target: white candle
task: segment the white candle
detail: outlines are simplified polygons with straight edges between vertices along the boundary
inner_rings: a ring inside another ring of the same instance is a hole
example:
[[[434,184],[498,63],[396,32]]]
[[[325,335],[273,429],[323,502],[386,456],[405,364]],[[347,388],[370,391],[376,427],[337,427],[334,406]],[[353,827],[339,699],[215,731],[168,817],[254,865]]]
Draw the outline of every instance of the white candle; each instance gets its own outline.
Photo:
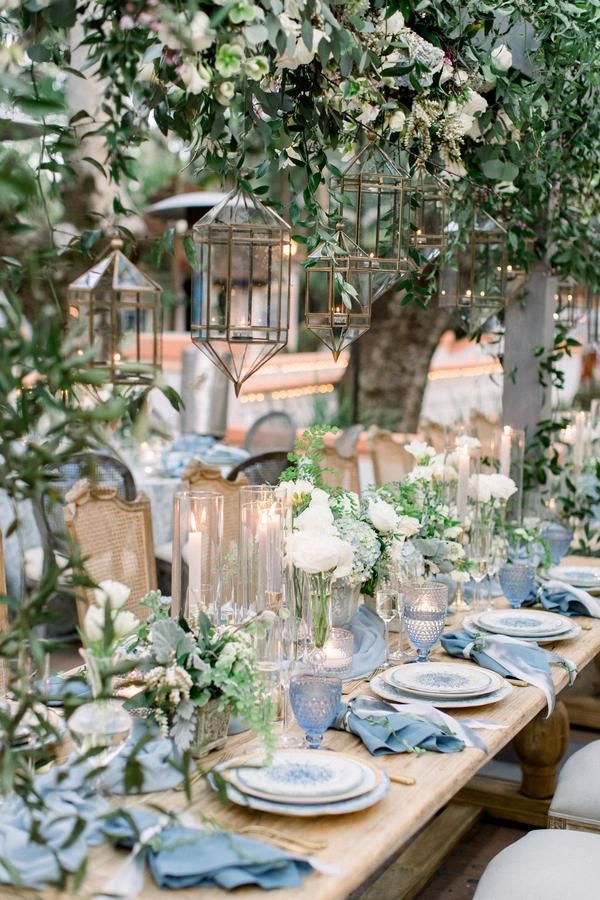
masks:
[[[202,545],[203,539],[202,530],[198,529],[195,517],[192,512],[191,519],[191,526],[186,547],[189,575],[188,583],[190,592],[199,591],[202,585]]]
[[[575,467],[580,468],[582,467],[584,459],[586,425],[586,416],[585,412],[581,411],[576,413],[575,424],[575,431],[573,455],[573,460]]]
[[[466,519],[469,482],[470,462],[469,449],[467,446],[463,446],[458,449],[458,472],[457,495],[457,511],[458,517],[461,522]]]
[[[504,426],[500,441],[500,474],[510,478],[511,449],[512,437],[512,430],[510,426]]]

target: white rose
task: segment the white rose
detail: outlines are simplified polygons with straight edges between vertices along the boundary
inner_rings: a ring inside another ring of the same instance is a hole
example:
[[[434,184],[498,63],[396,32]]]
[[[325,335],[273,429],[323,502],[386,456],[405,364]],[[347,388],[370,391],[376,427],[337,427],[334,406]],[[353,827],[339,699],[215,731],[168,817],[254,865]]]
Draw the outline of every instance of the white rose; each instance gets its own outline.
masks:
[[[513,60],[512,53],[508,47],[504,44],[500,44],[492,50],[491,57],[494,67],[499,70],[505,71],[509,69],[512,65]]]
[[[107,601],[110,602],[111,610],[116,610],[124,606],[130,596],[131,590],[126,585],[114,580],[106,580],[99,583],[98,588],[94,589],[93,593],[95,602],[103,608]]]
[[[313,504],[316,506],[329,506],[329,494],[321,488],[314,488],[311,495],[311,505]]]
[[[314,488],[313,484],[309,481],[305,479],[297,479],[299,480],[280,483],[275,489],[275,494],[278,499],[289,502],[297,502],[306,495],[310,495]]]
[[[452,526],[445,529],[444,534],[445,539],[453,540],[460,537],[462,530],[462,526],[456,525],[458,526]]]
[[[404,17],[400,11],[397,11],[384,21],[385,23],[388,34],[399,34],[405,26]]]
[[[489,502],[492,498],[491,486],[489,482],[490,476],[482,475],[472,475],[469,480],[469,496],[474,500],[478,502],[485,503]]]
[[[177,70],[180,77],[186,87],[187,91],[192,94],[199,94],[207,90],[210,86],[210,76],[205,67],[195,66],[189,63],[183,63]]]
[[[207,14],[201,10],[197,10],[188,28],[189,42],[195,51],[199,52],[209,48],[215,40],[215,32],[210,26],[210,20]]]
[[[366,102],[362,104],[362,112],[357,118],[362,124],[367,125],[376,119],[380,112],[380,108]]]
[[[453,77],[454,73],[453,66],[449,63],[444,63],[441,72],[439,82],[440,86],[442,85]]]
[[[421,460],[430,459],[436,456],[435,448],[429,445],[425,442],[413,441],[404,445],[404,449],[416,459]]]
[[[403,111],[398,109],[390,117],[388,123],[388,128],[390,132],[397,132],[401,131],[404,127],[406,119],[406,115]]]
[[[469,88],[468,93],[468,98],[461,111],[464,114],[468,116],[473,116],[486,110],[488,106],[487,100],[481,95]]]
[[[398,523],[396,531],[405,537],[409,537],[417,534],[420,528],[420,523],[418,519],[414,517],[402,515],[398,517]]]
[[[139,620],[131,611],[120,610],[114,618],[113,622],[113,626],[116,638],[121,638],[129,634],[135,630],[139,624]]]
[[[517,485],[511,478],[500,474],[494,474],[487,476],[490,480],[490,489],[492,496],[502,500],[508,500],[517,490]]]
[[[235,89],[233,83],[229,81],[224,81],[219,86],[215,95],[218,102],[227,107],[231,102],[235,94]]]
[[[481,443],[479,439],[473,436],[463,434],[456,439],[456,443],[458,447],[467,447],[470,449],[477,449],[481,447]]]
[[[105,613],[103,608],[98,606],[92,605],[87,610],[84,617],[83,630],[88,639],[92,641],[101,641],[103,637],[104,633]]]
[[[368,507],[368,516],[374,527],[382,533],[393,532],[397,529],[399,518],[392,505],[382,500],[375,501],[370,499]]]
[[[336,534],[326,533],[315,533],[311,531],[294,531],[289,539],[288,548],[292,562],[298,568],[310,574],[327,572],[347,565],[349,544],[339,538]]]
[[[335,533],[333,513],[328,504],[311,501],[310,505],[301,513],[296,518],[294,524],[296,529],[303,532],[312,531],[331,534]]]
[[[340,539],[340,547],[337,565],[334,574],[334,579],[344,578],[351,574],[352,570],[354,555],[354,549],[351,544]]]
[[[467,83],[469,79],[469,74],[466,70],[458,69],[454,74],[454,80],[456,84],[461,86]]]

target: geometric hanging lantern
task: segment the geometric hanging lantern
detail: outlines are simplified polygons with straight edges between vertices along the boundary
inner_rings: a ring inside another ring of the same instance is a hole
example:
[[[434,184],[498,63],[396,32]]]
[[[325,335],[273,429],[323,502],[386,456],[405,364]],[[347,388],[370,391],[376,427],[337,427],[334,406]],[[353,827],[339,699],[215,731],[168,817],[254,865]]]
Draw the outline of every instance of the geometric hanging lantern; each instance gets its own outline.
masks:
[[[224,200],[196,223],[192,230],[196,251],[197,269],[192,292],[191,336],[194,344],[233,382],[237,396],[243,383],[265,363],[286,346],[288,337],[292,246],[290,226],[278,215],[241,188],[231,192]]]
[[[424,263],[436,260],[446,245],[448,238],[447,222],[448,188],[442,181],[427,171],[423,160],[419,159],[415,164],[412,174],[404,178],[402,198],[400,242],[403,254],[408,255],[412,263],[418,267]]]
[[[574,279],[568,278],[558,282],[556,291],[554,298],[556,302],[556,307],[555,318],[569,329],[575,327],[580,320],[584,317],[588,308],[588,292],[584,285],[576,283]]]
[[[592,344],[598,344],[600,341],[600,293],[593,294],[590,290],[589,294],[587,326],[588,334],[588,342]]]
[[[110,244],[111,252],[68,286],[69,326],[80,352],[93,347],[92,367],[104,370],[113,384],[140,385],[151,383],[161,369],[162,357],[162,310],[160,286],[136,267],[122,252],[123,241],[115,237]]]
[[[442,308],[462,308],[492,310],[497,311],[505,305],[507,298],[507,258],[508,250],[506,229],[484,211],[476,209],[473,216],[472,226],[466,247],[454,254],[455,268],[450,265],[441,266],[439,277],[438,305]]]
[[[305,273],[305,324],[331,351],[336,362],[342,351],[366,332],[370,328],[374,278],[378,273],[378,263],[343,233],[343,223],[338,223],[334,247],[329,243],[320,244],[307,258]]]
[[[400,222],[403,188],[407,173],[400,170],[387,154],[374,143],[375,135],[369,132],[369,142],[352,160],[342,174],[339,184],[341,196],[339,215],[345,233],[350,236],[356,245],[374,260],[378,270],[374,287],[373,300],[394,285],[408,270],[408,260],[400,245]]]

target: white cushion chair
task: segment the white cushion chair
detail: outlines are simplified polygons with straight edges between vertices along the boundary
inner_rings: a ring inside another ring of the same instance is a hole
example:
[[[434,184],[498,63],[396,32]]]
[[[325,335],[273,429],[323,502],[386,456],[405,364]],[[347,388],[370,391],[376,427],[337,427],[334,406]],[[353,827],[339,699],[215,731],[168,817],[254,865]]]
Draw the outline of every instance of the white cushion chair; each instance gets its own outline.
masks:
[[[549,828],[586,831],[600,834],[600,739],[585,746],[570,757],[563,766],[559,774],[557,785],[548,815]],[[600,886],[597,893],[600,897]]]
[[[480,880],[473,900],[597,900],[600,895],[600,835],[575,831],[540,830],[531,832],[502,851],[490,862]]]

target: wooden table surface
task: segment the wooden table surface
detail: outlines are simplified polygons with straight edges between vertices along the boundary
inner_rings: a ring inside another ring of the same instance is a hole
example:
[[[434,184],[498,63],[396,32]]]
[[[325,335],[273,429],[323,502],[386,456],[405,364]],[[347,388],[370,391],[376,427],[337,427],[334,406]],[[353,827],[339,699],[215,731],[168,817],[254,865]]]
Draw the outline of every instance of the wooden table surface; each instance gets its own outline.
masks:
[[[467,783],[472,776],[532,720],[545,706],[544,695],[536,687],[515,687],[507,698],[496,704],[471,710],[448,710],[458,718],[473,716],[506,726],[500,730],[478,731],[489,747],[489,757],[474,748],[451,754],[430,752],[417,756],[407,753],[376,758],[376,764],[391,774],[415,777],[415,786],[407,786],[392,782],[385,798],[370,809],[351,814],[310,819],[297,819],[246,810],[235,806],[223,807],[202,779],[194,785],[190,811],[200,816],[208,815],[232,830],[249,825],[264,825],[281,834],[325,841],[328,846],[318,854],[319,859],[339,867],[340,871],[335,877],[315,874],[305,878],[301,888],[267,892],[276,900],[344,900],[380,868]],[[581,671],[600,651],[600,620],[588,618],[573,619],[586,627],[577,638],[556,644],[556,651],[574,662]],[[98,891],[124,858],[124,854],[104,845],[89,852],[87,880],[79,896],[90,897]],[[226,897],[221,889],[190,889],[179,891],[159,891],[148,872],[142,900],[162,900],[196,896],[210,900]],[[327,731],[326,746],[373,760],[357,737],[343,732]],[[152,794],[128,803],[153,802],[170,809],[182,809],[187,805],[182,792]],[[225,752],[229,757],[239,746],[245,752],[255,746],[247,733],[230,738]],[[256,888],[240,888],[234,894],[244,900],[264,899],[268,894]],[[553,666],[553,677],[557,692],[566,686],[568,677],[562,668]],[[72,893],[46,891],[43,897],[67,899]],[[207,767],[225,754],[215,753],[205,759]],[[365,683],[352,696],[370,692]],[[453,661],[440,650],[433,656]],[[453,630],[458,626],[455,620],[447,629]]]

